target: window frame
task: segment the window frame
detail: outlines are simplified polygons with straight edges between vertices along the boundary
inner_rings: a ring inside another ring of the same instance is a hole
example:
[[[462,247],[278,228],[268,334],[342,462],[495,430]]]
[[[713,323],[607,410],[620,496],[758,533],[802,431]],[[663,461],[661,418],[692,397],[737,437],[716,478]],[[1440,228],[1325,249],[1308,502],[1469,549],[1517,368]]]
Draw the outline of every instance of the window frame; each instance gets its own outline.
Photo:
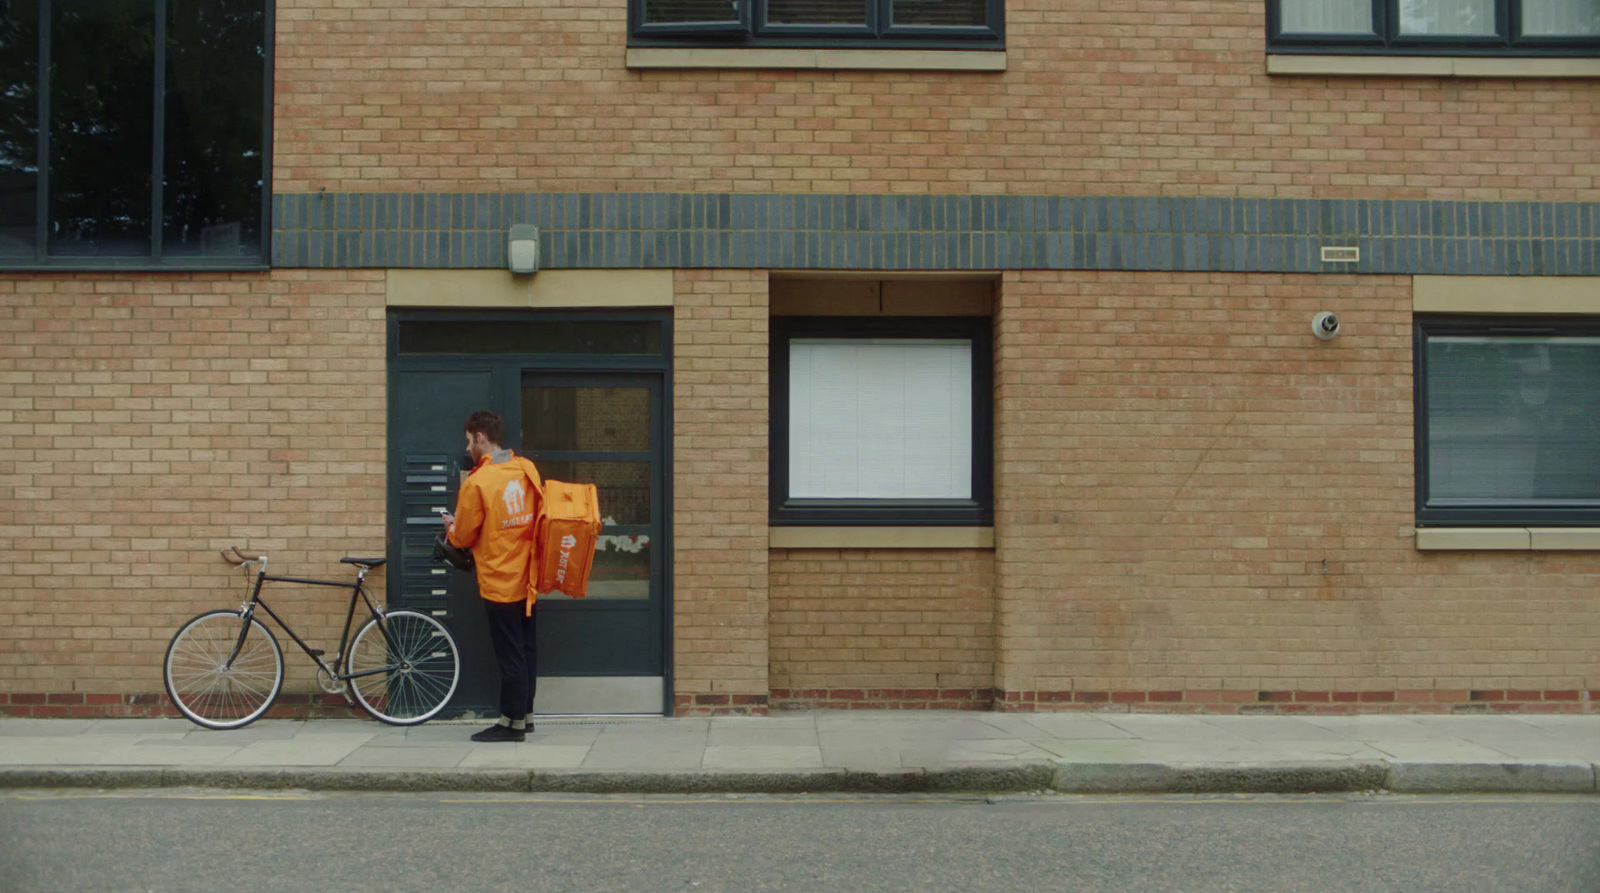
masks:
[[[252,255],[213,257],[191,254],[168,256],[164,255],[164,180],[166,153],[167,22],[168,0],[150,0],[154,14],[153,47],[153,79],[150,253],[133,255],[103,254],[49,254],[49,217],[51,98],[51,19],[54,0],[38,0],[40,21],[39,40],[35,51],[38,59],[36,180],[33,255],[0,255],[0,270],[17,271],[80,270],[207,270],[252,271],[270,269],[272,222],[272,175],[275,0],[264,0],[263,71],[261,147],[260,250]]]
[[[1284,34],[1281,29],[1281,0],[1268,0],[1265,8],[1268,52],[1288,53],[1398,55],[1507,56],[1600,56],[1600,35],[1560,37],[1521,35],[1519,25],[1523,0],[1495,0],[1496,35],[1478,37],[1463,35],[1402,35],[1399,31],[1399,0],[1372,0],[1374,34],[1304,33]]]
[[[1459,316],[1418,314],[1413,321],[1415,519],[1418,527],[1600,527],[1600,499],[1589,505],[1555,507],[1515,503],[1440,506],[1429,504],[1429,419],[1427,414],[1428,378],[1426,343],[1430,335],[1512,336],[1547,335],[1582,337],[1600,337],[1600,316]]]
[[[796,525],[861,526],[993,526],[993,390],[992,325],[989,317],[872,317],[773,317],[771,321],[769,426],[770,484],[770,523],[776,526]],[[856,339],[911,338],[965,339],[971,342],[971,382],[972,394],[971,497],[967,499],[790,499],[789,494],[790,341],[797,338]]]
[[[894,25],[892,18],[894,0],[861,0],[867,7],[865,26],[834,25],[775,25],[768,23],[769,0],[738,0],[738,21],[698,24],[647,24],[644,20],[645,0],[628,0],[629,47],[804,48],[907,49],[1004,49],[1004,0],[985,0],[986,14],[984,26],[964,26]]]

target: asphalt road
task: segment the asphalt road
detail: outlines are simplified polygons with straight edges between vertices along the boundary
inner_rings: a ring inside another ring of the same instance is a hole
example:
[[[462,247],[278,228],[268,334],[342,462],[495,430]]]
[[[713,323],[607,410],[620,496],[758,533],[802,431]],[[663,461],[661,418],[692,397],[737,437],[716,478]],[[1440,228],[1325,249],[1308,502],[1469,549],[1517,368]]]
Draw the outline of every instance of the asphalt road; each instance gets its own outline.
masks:
[[[673,797],[429,794],[263,794],[165,790],[144,792],[0,791],[0,889],[7,891],[279,890],[844,891],[1343,891],[1600,891],[1600,797],[1406,797],[1387,795],[1098,798],[1055,796],[1003,798]]]

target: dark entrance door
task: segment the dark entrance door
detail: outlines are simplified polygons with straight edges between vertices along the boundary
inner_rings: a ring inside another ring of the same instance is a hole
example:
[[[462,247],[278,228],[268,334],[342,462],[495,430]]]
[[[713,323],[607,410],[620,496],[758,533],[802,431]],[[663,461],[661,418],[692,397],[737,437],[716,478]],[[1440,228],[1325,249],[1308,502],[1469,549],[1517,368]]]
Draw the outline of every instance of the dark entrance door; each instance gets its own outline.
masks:
[[[440,529],[437,508],[453,509],[466,460],[460,427],[467,414],[483,407],[507,419],[507,444],[533,459],[545,478],[597,484],[604,522],[587,599],[542,595],[539,608],[539,684],[536,713],[661,713],[667,710],[669,570],[668,517],[667,315],[647,313],[594,315],[401,313],[391,317],[391,369],[389,454],[391,554],[400,556],[388,573],[388,604],[432,612],[450,627],[463,651],[463,676],[452,711],[492,712],[497,680],[474,578],[431,561],[432,539]]]

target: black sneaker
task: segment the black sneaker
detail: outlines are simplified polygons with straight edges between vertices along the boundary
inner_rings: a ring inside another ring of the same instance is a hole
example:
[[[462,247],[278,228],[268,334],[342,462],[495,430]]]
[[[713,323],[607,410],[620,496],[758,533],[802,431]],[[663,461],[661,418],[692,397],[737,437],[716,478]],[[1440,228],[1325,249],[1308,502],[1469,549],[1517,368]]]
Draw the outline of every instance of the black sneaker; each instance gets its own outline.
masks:
[[[472,735],[471,740],[475,742],[521,742],[525,740],[525,731],[497,724]]]

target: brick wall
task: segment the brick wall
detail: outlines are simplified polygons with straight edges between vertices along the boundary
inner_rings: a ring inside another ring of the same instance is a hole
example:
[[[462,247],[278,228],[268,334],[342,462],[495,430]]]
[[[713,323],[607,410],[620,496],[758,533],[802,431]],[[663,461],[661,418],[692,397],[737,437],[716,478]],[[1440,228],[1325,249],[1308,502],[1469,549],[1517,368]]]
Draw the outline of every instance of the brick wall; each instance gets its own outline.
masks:
[[[1590,80],[1267,77],[1264,12],[1260,0],[1007,0],[1008,71],[997,73],[626,69],[626,3],[549,0],[503,5],[423,4],[410,0],[285,0],[277,4],[275,182],[278,191],[653,191],[1001,193],[1594,201],[1600,194],[1592,148],[1600,113],[1600,83]]]
[[[1162,709],[1445,709],[1445,704],[1562,709],[1586,706],[1600,682],[1600,608],[1592,597],[1600,556],[1582,553],[1418,553],[1413,542],[1413,426],[1409,279],[1389,277],[1095,273],[1009,273],[1005,279],[997,322],[997,682],[1002,705],[1016,709],[1123,704]],[[1312,338],[1309,319],[1322,308],[1339,312],[1346,331],[1330,343]]]
[[[768,551],[767,547],[768,465],[767,367],[768,299],[765,273],[745,271],[679,271],[675,278],[673,397],[673,608],[674,688],[677,712],[765,713],[768,701]]]
[[[770,558],[770,616],[772,701],[776,706],[837,707],[897,707],[987,709],[992,701],[994,654],[994,555],[988,550],[933,551],[929,550],[774,550]]]
[[[268,274],[19,274],[0,278],[0,585],[0,709],[18,713],[117,715],[157,713],[165,709],[160,666],[166,643],[181,622],[202,610],[235,606],[245,597],[240,576],[223,564],[216,551],[231,543],[272,555],[275,569],[322,577],[344,576],[339,556],[384,551],[384,305],[381,274],[284,270]],[[273,603],[315,642],[335,640],[344,609],[328,591],[286,588]],[[280,713],[304,707],[313,682],[287,653],[289,675]]]

